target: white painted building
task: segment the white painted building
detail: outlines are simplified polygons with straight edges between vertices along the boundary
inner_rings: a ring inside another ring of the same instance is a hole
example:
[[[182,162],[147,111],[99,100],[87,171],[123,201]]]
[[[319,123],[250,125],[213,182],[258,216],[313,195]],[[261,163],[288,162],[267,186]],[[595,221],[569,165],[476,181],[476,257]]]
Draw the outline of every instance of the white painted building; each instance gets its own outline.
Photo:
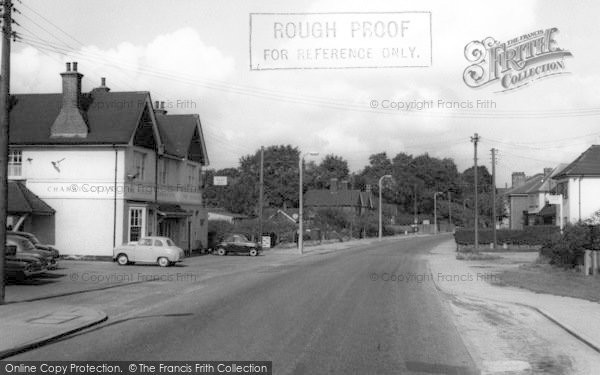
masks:
[[[563,217],[565,223],[576,223],[590,218],[596,211],[600,210],[600,145],[592,145],[574,161],[568,165],[559,173],[553,177],[556,181],[556,194],[563,194]]]
[[[11,111],[9,178],[19,182],[54,210],[53,220],[32,214],[14,213],[8,221],[22,230],[37,232],[41,240],[55,245],[65,255],[99,258],[110,257],[114,246],[136,240],[143,235],[164,235],[170,237],[183,249],[194,249],[205,247],[207,243],[207,213],[202,201],[201,183],[202,167],[209,163],[198,115],[167,115],[165,110],[153,105],[149,92],[112,92],[104,84],[88,93],[81,93],[82,74],[77,71],[77,64],[73,62],[73,70],[68,63],[66,72],[62,73],[63,92],[54,94],[32,94],[14,95],[14,104]]]

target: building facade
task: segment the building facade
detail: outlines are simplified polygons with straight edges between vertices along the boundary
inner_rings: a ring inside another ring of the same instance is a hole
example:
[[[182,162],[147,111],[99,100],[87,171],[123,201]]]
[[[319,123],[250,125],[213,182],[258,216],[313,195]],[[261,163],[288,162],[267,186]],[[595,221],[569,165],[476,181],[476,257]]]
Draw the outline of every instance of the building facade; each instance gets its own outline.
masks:
[[[13,217],[12,222],[19,225],[19,229],[39,234],[42,240],[55,245],[63,254],[78,257],[104,258],[111,256],[114,246],[136,240],[145,235],[164,235],[173,239],[177,245],[187,250],[206,246],[207,214],[203,206],[201,189],[202,167],[209,163],[198,115],[168,115],[157,103],[153,104],[149,92],[111,92],[105,83],[88,93],[81,93],[82,74],[77,71],[77,63],[68,64],[62,75],[63,93],[14,95],[11,111],[9,179],[19,183],[54,210],[53,220],[47,220],[47,225],[18,217]]]
[[[563,203],[563,219],[564,223],[576,223],[591,218],[596,211],[600,210],[600,145],[592,145],[576,159],[565,167],[557,174],[553,178],[556,182],[555,194],[562,195]]]

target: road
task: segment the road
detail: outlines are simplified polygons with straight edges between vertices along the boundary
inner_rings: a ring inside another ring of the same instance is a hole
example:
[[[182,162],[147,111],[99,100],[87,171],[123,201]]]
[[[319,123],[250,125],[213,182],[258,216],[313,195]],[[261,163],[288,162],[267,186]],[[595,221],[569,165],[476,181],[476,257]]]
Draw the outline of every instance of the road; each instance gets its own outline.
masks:
[[[324,254],[296,257],[278,257],[270,254],[258,258],[240,257],[201,257],[191,266],[185,268],[187,274],[202,273],[202,268],[231,263],[254,263],[233,272],[198,281],[175,282],[169,280],[138,284],[58,298],[70,304],[81,304],[103,308],[111,316],[106,323],[39,348],[10,358],[14,360],[66,359],[75,360],[273,360],[273,374],[476,374],[475,366],[452,321],[450,309],[432,282],[418,282],[414,276],[429,274],[427,263],[421,256],[448,236],[412,238]],[[404,277],[403,281],[390,281],[395,277]]]

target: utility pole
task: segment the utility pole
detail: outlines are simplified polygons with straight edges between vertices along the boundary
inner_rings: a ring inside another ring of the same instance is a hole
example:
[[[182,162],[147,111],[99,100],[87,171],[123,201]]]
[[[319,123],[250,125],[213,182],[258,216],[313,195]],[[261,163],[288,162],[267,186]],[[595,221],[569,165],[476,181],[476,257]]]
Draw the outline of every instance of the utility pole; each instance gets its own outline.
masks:
[[[496,158],[496,149],[492,147],[491,151],[492,155],[492,209],[493,241],[493,248],[496,249],[497,236],[496,227],[496,178],[495,174]]]
[[[415,182],[414,187],[414,224],[417,225],[418,223],[417,203],[417,185]]]
[[[449,217],[449,221],[450,227],[452,224],[452,217],[451,200],[451,191],[448,191],[448,207]]]
[[[260,175],[259,182],[259,206],[258,210],[259,220],[259,240],[258,242],[262,244],[263,226],[263,218],[264,196],[264,146],[261,146],[260,157]]]
[[[5,262],[7,216],[8,196],[8,183],[7,179],[8,165],[9,106],[10,104],[10,46],[12,35],[12,0],[3,0],[2,29],[2,42],[0,77],[0,305],[5,303],[5,272],[4,268]]]
[[[470,141],[474,143],[474,204],[474,250],[478,252],[478,187],[477,152],[477,145],[480,139],[480,138],[476,132]]]

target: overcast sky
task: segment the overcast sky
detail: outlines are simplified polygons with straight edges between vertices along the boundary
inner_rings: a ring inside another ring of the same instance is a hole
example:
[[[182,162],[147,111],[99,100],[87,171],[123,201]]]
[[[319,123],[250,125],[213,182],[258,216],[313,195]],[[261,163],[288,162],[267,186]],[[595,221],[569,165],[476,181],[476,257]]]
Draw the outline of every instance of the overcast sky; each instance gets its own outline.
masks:
[[[498,148],[498,186],[504,186],[513,171],[522,171],[530,175],[564,162],[570,162],[591,145],[600,143],[600,74],[598,70],[600,30],[600,3],[592,1],[383,1],[186,1],[138,1],[23,0],[14,19],[21,25],[14,28],[24,39],[13,46],[12,93],[59,92],[61,87],[60,75],[66,61],[78,61],[85,91],[99,85],[100,77],[105,77],[112,91],[151,91],[152,99],[172,103],[168,113],[199,113],[202,122],[212,168],[235,167],[240,156],[252,153],[262,145],[291,144],[304,152],[335,153],[347,159],[353,172],[367,164],[369,154],[385,151],[391,157],[401,152],[453,158],[461,171],[473,164],[473,147],[470,138],[476,131],[482,137],[479,146],[480,163],[491,168],[490,148]],[[250,70],[249,13],[402,12],[431,11],[432,66],[397,68]],[[566,73],[535,81],[520,89],[500,93],[498,83],[473,90],[463,82],[463,72],[469,64],[464,55],[465,46],[472,41],[492,37],[502,42],[536,31],[554,27],[560,31],[553,36],[559,47],[571,52],[573,56],[564,59]],[[491,100],[497,105],[495,109],[437,109],[411,112],[371,108],[371,100],[461,102]]]

